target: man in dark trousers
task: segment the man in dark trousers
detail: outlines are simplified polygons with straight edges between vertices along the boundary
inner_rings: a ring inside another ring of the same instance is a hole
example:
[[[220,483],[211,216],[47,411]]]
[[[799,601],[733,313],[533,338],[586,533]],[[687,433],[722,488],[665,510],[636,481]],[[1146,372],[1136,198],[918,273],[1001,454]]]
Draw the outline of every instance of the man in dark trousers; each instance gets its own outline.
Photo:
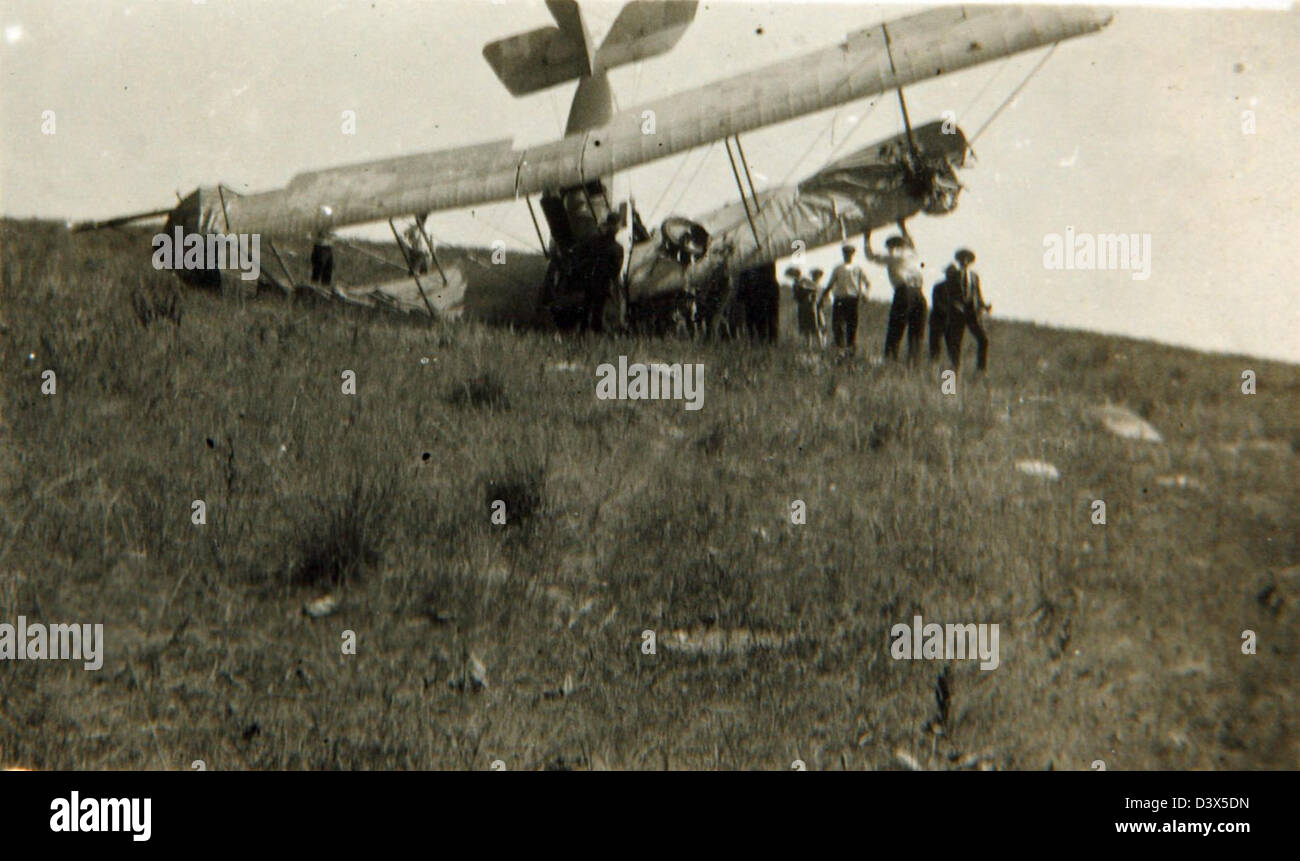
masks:
[[[953,306],[960,288],[959,279],[959,270],[956,264],[952,263],[945,268],[944,279],[936,283],[933,288],[929,322],[929,356],[932,361],[939,359],[941,348],[947,337],[947,330],[949,318],[953,312]]]
[[[617,234],[620,224],[617,214],[611,212],[586,250],[586,265],[587,269],[584,328],[594,332],[601,332],[605,330],[607,305],[612,300],[617,301],[617,293],[621,287],[622,268],[624,260],[624,248],[618,243]]]
[[[923,293],[923,277],[917,261],[913,244],[900,221],[901,235],[890,237],[886,242],[886,255],[875,254],[870,245],[870,229],[864,233],[864,248],[869,259],[887,268],[888,276],[895,292],[889,313],[884,351],[885,360],[898,358],[900,344],[906,333],[908,344],[908,362],[916,362],[922,355],[926,317],[926,303]]]
[[[325,287],[329,287],[332,283],[333,263],[333,239],[331,231],[327,228],[318,232],[315,238],[311,258],[311,284]]]
[[[817,287],[812,280],[803,276],[802,270],[797,267],[789,267],[784,274],[791,279],[791,291],[796,311],[797,333],[806,345],[810,345],[817,334],[815,305],[817,296]]]
[[[848,243],[842,246],[843,262],[833,270],[826,289],[818,305],[824,306],[828,300],[833,300],[832,311],[832,328],[835,346],[845,348],[851,352],[855,350],[859,300],[867,295],[869,283],[865,274],[859,266],[852,261],[856,249]]]
[[[962,247],[954,255],[958,266],[956,300],[953,304],[947,327],[947,341],[948,351],[955,369],[959,368],[962,342],[965,331],[969,329],[976,339],[978,351],[977,360],[979,371],[987,370],[988,337],[983,324],[985,314],[991,310],[992,306],[984,302],[979,276],[971,267],[975,259],[974,252]]]

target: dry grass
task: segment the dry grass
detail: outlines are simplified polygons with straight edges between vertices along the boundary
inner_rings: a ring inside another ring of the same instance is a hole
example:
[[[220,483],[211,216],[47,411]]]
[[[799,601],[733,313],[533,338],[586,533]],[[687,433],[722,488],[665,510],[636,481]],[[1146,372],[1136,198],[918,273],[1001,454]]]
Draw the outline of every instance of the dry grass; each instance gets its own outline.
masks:
[[[813,768],[1084,768],[1102,758],[1110,769],[1295,767],[1297,583],[1297,367],[995,321],[991,375],[944,397],[933,371],[832,362],[778,346],[574,338],[464,326],[437,328],[383,314],[181,289],[149,267],[147,239],[129,232],[73,236],[50,224],[0,223],[5,495],[0,540],[0,620],[103,622],[108,643],[100,673],[66,662],[0,663],[0,746],[9,762],[39,768],[268,768],[486,768],[499,757],[511,768],[788,768],[797,757]],[[595,366],[619,356],[705,364],[704,408],[595,400]],[[1001,667],[889,659],[889,627],[918,613],[930,621],[1000,623]],[[1164,434],[1164,446],[1114,438],[1088,420],[1088,409],[1111,399],[1135,409]],[[1051,461],[1062,480],[1048,483],[1013,470],[1020,458]],[[339,611],[313,620],[300,609],[327,588],[338,591]],[[884,323],[874,303],[861,333],[874,356]],[[521,514],[522,529],[491,525],[493,499]],[[680,645],[641,654],[645,629]],[[1259,395],[1239,394],[1241,369],[1259,373]],[[1108,501],[1108,525],[1090,523],[1090,500]],[[40,395],[40,372],[57,371],[58,395]],[[190,502],[207,501],[208,525],[191,525]],[[807,502],[808,524],[789,523],[791,500]],[[1258,632],[1259,654],[1240,654],[1245,628]],[[341,394],[342,370],[357,372],[357,395]],[[357,633],[357,655],[340,654],[342,631]],[[1184,473],[1204,489],[1159,483]]]

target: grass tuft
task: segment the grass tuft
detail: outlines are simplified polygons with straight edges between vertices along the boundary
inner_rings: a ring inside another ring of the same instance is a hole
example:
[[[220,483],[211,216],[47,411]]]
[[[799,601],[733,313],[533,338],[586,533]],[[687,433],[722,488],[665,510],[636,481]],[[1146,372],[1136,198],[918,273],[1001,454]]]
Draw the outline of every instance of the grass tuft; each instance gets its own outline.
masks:
[[[497,374],[490,372],[472,377],[457,384],[449,391],[446,398],[447,402],[455,406],[494,409],[506,409],[510,406],[504,383]]]
[[[292,566],[292,582],[296,585],[333,588],[357,581],[381,563],[389,537],[389,513],[394,495],[393,482],[383,479],[375,480],[357,473],[347,494],[318,505],[316,512],[301,525],[295,545],[295,561]]]

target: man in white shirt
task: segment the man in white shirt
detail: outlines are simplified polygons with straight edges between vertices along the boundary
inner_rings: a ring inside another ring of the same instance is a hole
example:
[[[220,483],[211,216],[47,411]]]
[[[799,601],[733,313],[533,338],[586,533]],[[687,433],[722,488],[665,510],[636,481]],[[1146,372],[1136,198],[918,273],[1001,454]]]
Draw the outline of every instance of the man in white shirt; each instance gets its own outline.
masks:
[[[832,329],[835,345],[851,351],[855,349],[858,322],[859,300],[868,294],[869,282],[861,267],[853,262],[855,247],[846,243],[842,248],[843,262],[835,267],[819,304],[824,306],[828,300],[832,300]]]
[[[913,363],[921,357],[927,309],[923,291],[923,278],[912,241],[900,221],[901,235],[890,237],[886,242],[886,255],[878,255],[870,247],[870,229],[864,233],[864,245],[868,259],[887,268],[888,276],[894,291],[894,298],[890,309],[885,340],[884,356],[886,360],[898,358],[899,347],[905,333],[908,341],[908,360]]]

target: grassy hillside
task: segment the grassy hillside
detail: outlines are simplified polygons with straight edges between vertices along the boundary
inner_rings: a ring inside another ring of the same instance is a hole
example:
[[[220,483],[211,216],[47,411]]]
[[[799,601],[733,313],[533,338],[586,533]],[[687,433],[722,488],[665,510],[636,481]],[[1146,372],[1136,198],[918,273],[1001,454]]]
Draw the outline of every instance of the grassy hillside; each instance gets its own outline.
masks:
[[[78,662],[0,661],[0,761],[42,768],[273,769],[506,768],[789,768],[797,758],[818,769],[960,768],[1038,769],[1271,768],[1300,767],[1296,728],[1297,562],[1298,367],[994,320],[991,374],[964,377],[955,396],[941,394],[937,371],[835,361],[782,346],[609,338],[571,339],[458,325],[436,328],[383,313],[200,293],[149,267],[147,238],[127,232],[72,236],[56,225],[0,223],[3,401],[0,622],[103,622],[107,644],[103,670],[87,673]],[[602,402],[593,396],[596,365],[618,358],[704,363],[704,409],[691,413],[678,402]],[[893,661],[889,628],[918,614],[933,622],[1000,624],[1001,666],[983,672],[971,661]],[[1164,444],[1116,438],[1088,417],[1107,400],[1129,406],[1161,430]],[[868,356],[879,353],[884,308],[873,303],[861,333]],[[1015,471],[1017,459],[1047,460],[1061,471],[1056,482]],[[329,594],[340,602],[332,614],[312,619],[303,605]],[[507,501],[508,525],[488,521],[493,498]],[[42,370],[57,371],[57,395],[40,394]],[[1257,372],[1258,394],[1240,393],[1241,370]],[[1107,501],[1107,525],[1091,523],[1092,500]],[[1258,654],[1242,655],[1242,630],[1257,632]],[[192,500],[206,501],[207,525],[191,524]],[[807,524],[789,522],[794,499],[807,502]],[[341,393],[342,370],[356,371],[357,395]],[[641,653],[644,630],[657,632],[657,654]],[[343,631],[356,633],[356,655],[341,654]]]

